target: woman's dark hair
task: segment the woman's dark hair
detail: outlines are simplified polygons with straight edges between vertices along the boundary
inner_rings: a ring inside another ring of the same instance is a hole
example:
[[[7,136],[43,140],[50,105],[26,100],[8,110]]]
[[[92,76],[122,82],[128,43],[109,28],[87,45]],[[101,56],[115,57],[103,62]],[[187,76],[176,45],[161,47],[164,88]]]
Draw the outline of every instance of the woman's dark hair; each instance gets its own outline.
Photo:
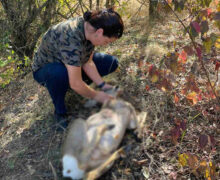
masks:
[[[97,29],[102,28],[104,32],[103,31],[103,35],[108,37],[110,38],[112,37],[119,38],[122,36],[124,28],[124,25],[122,20],[119,14],[112,9],[114,8],[109,8],[111,9],[105,9],[103,10],[90,12],[90,11],[85,12],[83,16],[85,21],[89,22],[93,27]]]

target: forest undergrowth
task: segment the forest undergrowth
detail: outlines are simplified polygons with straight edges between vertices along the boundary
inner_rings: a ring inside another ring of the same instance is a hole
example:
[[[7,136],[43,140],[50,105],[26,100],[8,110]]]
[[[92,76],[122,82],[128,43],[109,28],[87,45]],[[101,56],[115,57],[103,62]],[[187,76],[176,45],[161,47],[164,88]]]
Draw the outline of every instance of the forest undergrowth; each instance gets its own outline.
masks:
[[[203,101],[196,96],[180,96],[178,86],[185,81],[188,72],[186,71],[176,77],[170,75],[174,82],[159,84],[160,72],[151,74],[153,67],[161,67],[165,56],[190,42],[182,33],[181,26],[172,15],[163,19],[157,19],[153,22],[138,14],[127,24],[124,36],[116,42],[101,50],[119,57],[120,65],[118,71],[106,80],[113,84],[120,86],[124,91],[121,97],[133,104],[139,114],[144,111],[146,115],[139,124],[138,129],[134,132],[128,130],[121,145],[124,146],[124,153],[114,164],[112,168],[99,179],[112,179],[135,179],[139,180],[144,179],[154,180],[161,179],[218,179],[219,173],[219,130],[220,108],[217,100],[211,97]],[[0,179],[7,180],[62,179],[61,172],[61,147],[65,134],[53,131],[53,106],[46,89],[38,85],[33,79],[31,73],[22,78],[15,81],[0,91],[0,99],[1,103],[0,110]],[[86,118],[93,113],[98,111],[99,107],[87,109],[83,106],[86,100],[72,92],[68,92],[67,101],[68,109],[74,118],[78,117]],[[189,67],[196,72],[200,70],[200,66],[193,66],[193,58],[184,66]],[[199,73],[201,83],[206,78],[204,73]],[[205,66],[209,71],[213,71],[213,67]],[[199,86],[200,82],[195,86]]]

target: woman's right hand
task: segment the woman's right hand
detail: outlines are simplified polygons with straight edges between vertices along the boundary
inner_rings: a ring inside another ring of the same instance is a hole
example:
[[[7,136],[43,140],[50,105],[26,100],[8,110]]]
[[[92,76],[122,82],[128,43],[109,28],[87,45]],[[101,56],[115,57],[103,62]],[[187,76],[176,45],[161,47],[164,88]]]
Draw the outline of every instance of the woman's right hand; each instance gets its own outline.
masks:
[[[98,91],[97,95],[94,97],[95,100],[101,103],[103,103],[114,98],[113,96],[109,95],[102,91]]]

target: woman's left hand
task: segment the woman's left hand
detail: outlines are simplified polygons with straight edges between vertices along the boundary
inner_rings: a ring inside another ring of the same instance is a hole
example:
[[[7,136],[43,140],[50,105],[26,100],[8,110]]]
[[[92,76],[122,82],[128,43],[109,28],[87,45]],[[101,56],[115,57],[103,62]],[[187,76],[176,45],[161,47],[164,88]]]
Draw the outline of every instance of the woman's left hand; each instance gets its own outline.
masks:
[[[112,85],[105,83],[105,84],[102,88],[102,90],[106,90],[111,89],[114,87]]]

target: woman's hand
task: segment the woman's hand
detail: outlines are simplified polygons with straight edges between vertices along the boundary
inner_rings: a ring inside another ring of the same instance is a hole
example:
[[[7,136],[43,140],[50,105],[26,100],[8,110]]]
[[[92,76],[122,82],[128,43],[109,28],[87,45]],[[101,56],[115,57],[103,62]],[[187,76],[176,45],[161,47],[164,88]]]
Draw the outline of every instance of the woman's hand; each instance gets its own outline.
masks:
[[[102,91],[98,91],[96,96],[94,98],[95,100],[101,103],[103,103],[114,98],[113,96],[109,95]]]
[[[100,89],[105,90],[112,89],[114,87],[112,85],[105,83],[105,85]]]

